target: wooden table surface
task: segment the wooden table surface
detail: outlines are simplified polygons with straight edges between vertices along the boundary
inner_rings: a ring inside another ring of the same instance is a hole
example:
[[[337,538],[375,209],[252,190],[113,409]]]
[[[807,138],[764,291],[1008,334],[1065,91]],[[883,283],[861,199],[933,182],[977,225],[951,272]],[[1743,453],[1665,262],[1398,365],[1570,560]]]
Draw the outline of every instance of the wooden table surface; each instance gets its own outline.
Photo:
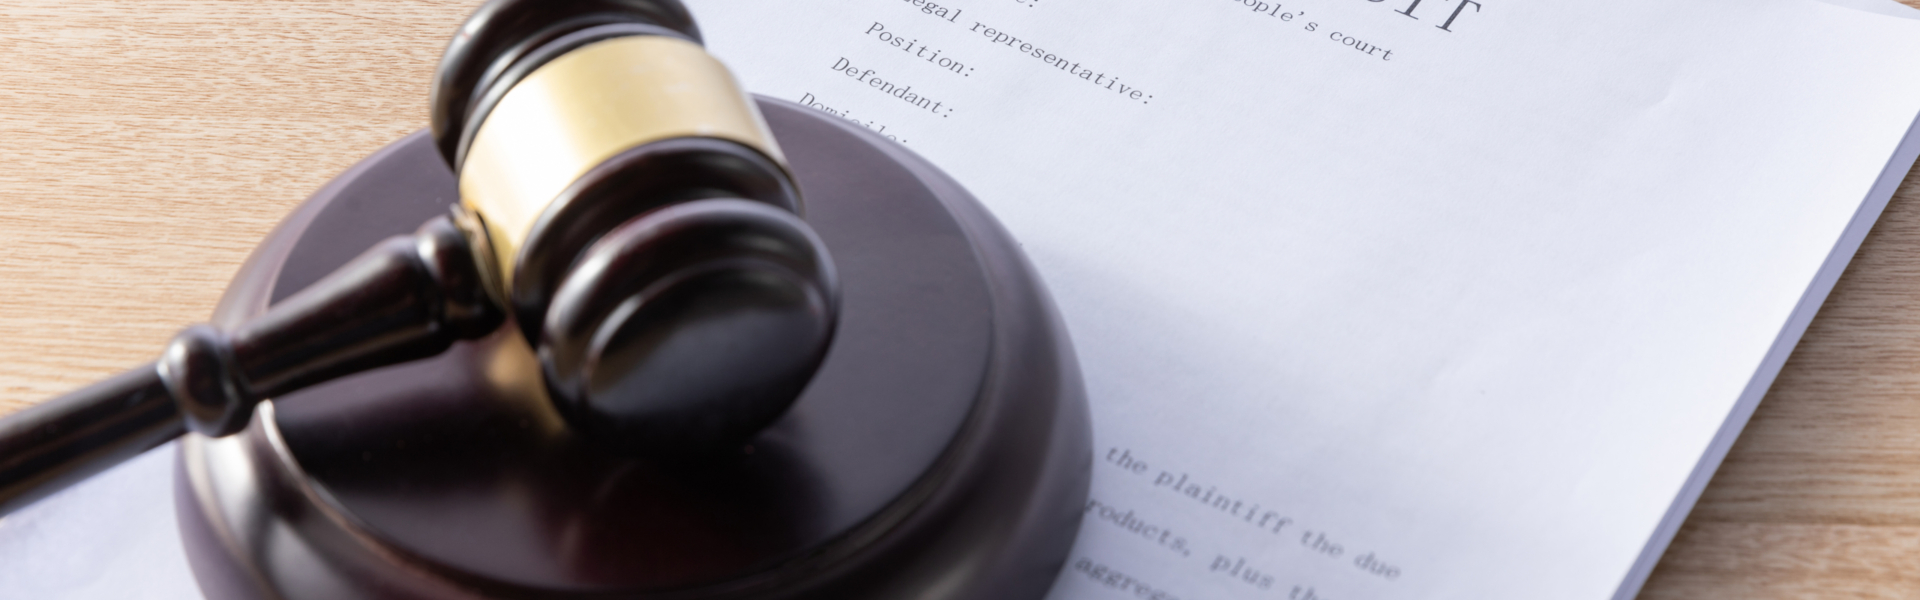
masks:
[[[0,415],[148,360],[179,326],[206,319],[225,284],[251,248],[295,203],[360,157],[427,123],[427,81],[447,38],[475,2],[407,0],[142,0],[138,2],[0,0],[0,198]],[[1920,598],[1920,175],[1911,175],[1822,310],[1646,587],[1641,598]]]

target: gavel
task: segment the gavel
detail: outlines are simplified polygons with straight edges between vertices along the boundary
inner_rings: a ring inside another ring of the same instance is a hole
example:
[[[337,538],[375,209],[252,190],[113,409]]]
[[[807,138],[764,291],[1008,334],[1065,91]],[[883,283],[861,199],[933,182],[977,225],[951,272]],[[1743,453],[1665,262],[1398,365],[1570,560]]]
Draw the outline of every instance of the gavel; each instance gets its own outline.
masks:
[[[154,362],[0,419],[0,514],[5,514],[189,431],[220,437],[243,430],[257,403],[332,379],[441,353],[453,344],[514,326],[535,351],[549,397],[570,427],[606,452],[690,460],[737,446],[783,414],[820,366],[835,333],[840,298],[835,270],[821,239],[801,219],[802,199],[767,125],[725,67],[706,52],[690,15],[676,0],[493,0],[474,13],[456,34],[436,72],[430,101],[433,142],[459,179],[460,202],[410,235],[386,239],[330,275],[235,328],[191,325],[174,337]]]

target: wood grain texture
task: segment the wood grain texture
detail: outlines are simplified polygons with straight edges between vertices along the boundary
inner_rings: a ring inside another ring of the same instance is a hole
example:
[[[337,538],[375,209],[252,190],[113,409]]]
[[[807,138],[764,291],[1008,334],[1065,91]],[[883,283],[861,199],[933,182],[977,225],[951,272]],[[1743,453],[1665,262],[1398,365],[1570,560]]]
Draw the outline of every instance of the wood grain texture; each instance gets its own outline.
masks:
[[[108,2],[0,2],[0,119],[0,235],[10,254],[0,259],[0,365],[0,412],[6,412],[148,360],[179,326],[206,319],[226,282],[252,247],[294,204],[360,157],[426,123],[426,98],[432,67],[472,2],[310,1],[142,1],[136,4]]]
[[[206,318],[225,283],[258,239],[297,202],[355,160],[426,123],[427,84],[439,51],[474,2],[415,0],[175,0],[43,2],[0,0],[0,185],[0,336],[0,415],[150,359],[177,327]],[[1920,598],[1920,384],[1920,173],[1909,178],[1835,290],[1649,582],[1641,598]]]

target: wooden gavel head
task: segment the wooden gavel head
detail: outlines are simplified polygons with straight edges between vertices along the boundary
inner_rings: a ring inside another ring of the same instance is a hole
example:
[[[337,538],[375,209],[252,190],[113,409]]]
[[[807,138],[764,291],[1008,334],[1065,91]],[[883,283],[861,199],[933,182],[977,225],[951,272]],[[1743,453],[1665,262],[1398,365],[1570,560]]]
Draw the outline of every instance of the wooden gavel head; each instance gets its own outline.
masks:
[[[607,446],[630,452],[698,452],[736,445],[776,418],[801,391],[823,358],[835,330],[837,291],[834,270],[823,243],[798,216],[803,204],[778,148],[754,105],[722,64],[705,52],[690,15],[676,0],[597,0],[578,2],[503,0],[483,5],[460,29],[437,70],[431,98],[434,141],[457,175],[461,197],[455,220],[470,241],[487,295],[506,309],[539,356],[551,398],[573,426]]]
[[[510,317],[538,356],[549,397],[573,427],[602,445],[625,453],[697,455],[739,445],[779,416],[800,393],[824,358],[834,334],[839,306],[835,271],[820,238],[799,218],[800,194],[762,118],[723,65],[705,52],[687,11],[675,0],[492,1],[461,27],[437,71],[432,100],[435,143],[457,176],[461,199],[450,215],[431,220],[414,235],[390,239],[294,297],[230,332],[196,325],[174,338],[156,370],[194,430],[214,437],[240,431],[258,401],[336,377],[438,353],[457,340],[488,335]]]

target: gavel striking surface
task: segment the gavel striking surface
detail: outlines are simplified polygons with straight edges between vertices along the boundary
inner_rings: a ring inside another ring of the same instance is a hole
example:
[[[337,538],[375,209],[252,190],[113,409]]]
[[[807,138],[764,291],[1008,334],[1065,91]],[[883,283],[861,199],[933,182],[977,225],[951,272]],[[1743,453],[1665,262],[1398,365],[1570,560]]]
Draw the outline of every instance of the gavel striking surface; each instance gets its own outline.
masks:
[[[1048,588],[1076,533],[1091,465],[1088,417],[1071,346],[1041,286],[1009,237],[963,189],[915,155],[851,124],[790,104],[762,99],[759,106],[788,157],[806,203],[804,217],[826,242],[842,278],[842,323],[824,364],[792,408],[751,443],[720,458],[693,461],[616,457],[571,434],[545,397],[537,361],[512,322],[480,341],[460,343],[444,354],[326,383],[264,404],[244,433],[216,440],[192,435],[183,443],[175,496],[192,566],[211,598],[866,597],[1037,598]],[[427,136],[415,133],[355,166],[302,206],[255,251],[216,310],[216,325],[243,318],[310,284],[383,237],[410,231],[457,199],[453,178]]]

